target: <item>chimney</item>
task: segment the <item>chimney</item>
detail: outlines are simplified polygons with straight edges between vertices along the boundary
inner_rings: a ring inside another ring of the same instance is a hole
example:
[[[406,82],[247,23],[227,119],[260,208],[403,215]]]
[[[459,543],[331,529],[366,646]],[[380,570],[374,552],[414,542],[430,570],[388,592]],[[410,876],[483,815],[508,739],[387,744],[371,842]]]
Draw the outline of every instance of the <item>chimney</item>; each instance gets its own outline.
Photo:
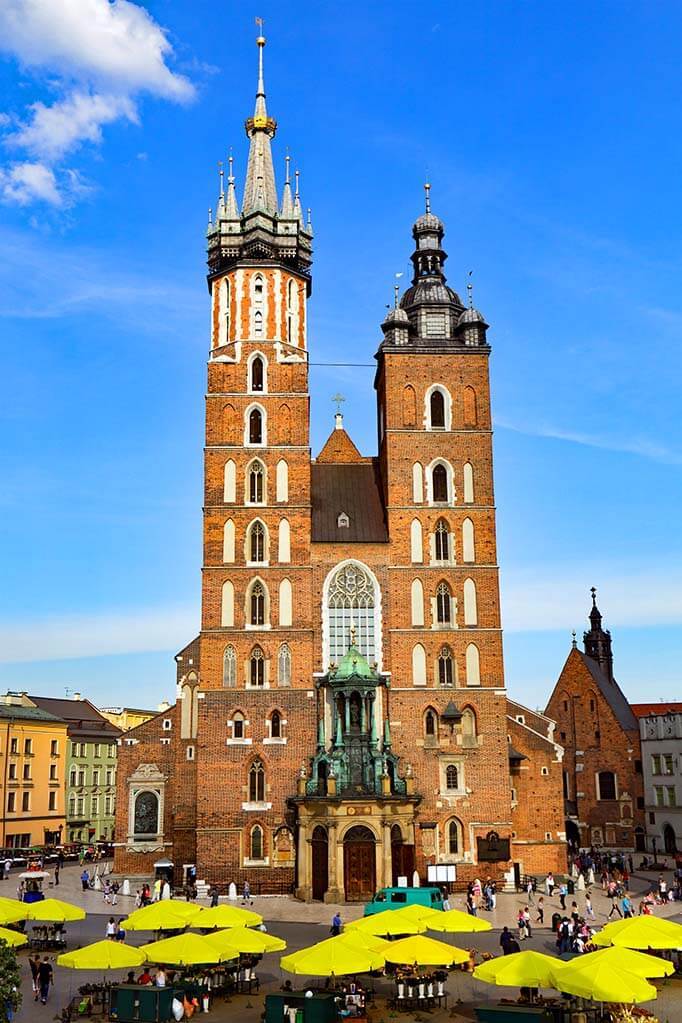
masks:
[[[158,706],[158,711],[161,712],[168,710],[170,707],[170,703],[166,700],[164,699]]]
[[[72,696],[72,700],[76,701],[80,701],[82,697],[80,693],[78,692],[74,692]]]

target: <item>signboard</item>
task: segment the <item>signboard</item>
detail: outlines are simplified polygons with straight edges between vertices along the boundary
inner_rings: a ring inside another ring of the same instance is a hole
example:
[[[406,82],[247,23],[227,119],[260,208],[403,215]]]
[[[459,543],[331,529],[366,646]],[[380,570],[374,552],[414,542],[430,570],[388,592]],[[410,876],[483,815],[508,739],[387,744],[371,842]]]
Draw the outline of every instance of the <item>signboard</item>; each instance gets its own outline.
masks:
[[[456,880],[456,865],[452,864],[432,864],[427,866],[427,878],[429,882],[438,884],[443,883],[454,883]]]
[[[397,879],[397,887],[408,887],[408,880],[407,876],[399,876]]]
[[[485,838],[477,837],[478,858],[479,862],[496,862],[509,860],[510,856],[510,842],[508,838],[500,838],[496,832],[490,831]]]

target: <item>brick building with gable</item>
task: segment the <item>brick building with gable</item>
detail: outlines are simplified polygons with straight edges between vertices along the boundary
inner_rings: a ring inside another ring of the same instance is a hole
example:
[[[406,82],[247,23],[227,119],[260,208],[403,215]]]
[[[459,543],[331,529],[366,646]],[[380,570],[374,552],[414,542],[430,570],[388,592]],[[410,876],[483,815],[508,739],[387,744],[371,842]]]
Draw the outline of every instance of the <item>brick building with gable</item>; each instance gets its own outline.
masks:
[[[532,821],[512,801],[515,750],[528,760],[515,789],[549,805],[561,803],[560,755],[541,715],[526,729],[509,719],[504,679],[495,528],[487,323],[445,283],[444,223],[431,211],[428,184],[424,212],[413,225],[413,281],[383,322],[375,376],[378,455],[363,458],[345,429],[341,412],[318,458],[310,454],[307,300],[311,292],[312,228],[287,170],[281,200],[276,193],[271,144],[277,125],[267,111],[263,78],[264,38],[258,38],[259,74],[254,115],[246,121],[249,153],[243,199],[238,205],[232,166],[208,229],[208,282],[212,311],[206,414],[202,633],[177,656],[177,704],[124,735],[120,752],[116,871],[130,877],[149,876],[159,859],[171,859],[179,883],[188,864],[213,883],[237,882],[275,891],[293,888],[302,899],[366,900],[376,888],[436,863],[454,863],[461,882],[485,873],[512,879],[514,869],[560,870],[566,865],[562,820],[546,813]],[[528,781],[536,756],[550,771]]]

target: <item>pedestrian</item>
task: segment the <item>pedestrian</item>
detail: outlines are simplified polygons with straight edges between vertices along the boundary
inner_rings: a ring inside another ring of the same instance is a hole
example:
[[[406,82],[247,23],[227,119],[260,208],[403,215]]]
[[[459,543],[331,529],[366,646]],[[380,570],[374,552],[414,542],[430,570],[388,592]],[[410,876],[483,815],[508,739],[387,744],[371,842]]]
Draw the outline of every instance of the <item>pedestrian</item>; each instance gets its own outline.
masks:
[[[591,895],[588,893],[585,899],[585,914],[586,918],[597,919],[593,908],[591,899]]]
[[[119,889],[119,885],[118,882],[111,882],[111,905],[117,905],[117,897]]]
[[[550,870],[547,876],[545,881],[546,893],[548,897],[552,898],[555,885],[553,874]]]
[[[54,875],[54,882],[55,886],[59,886],[60,865],[59,861],[55,864]]]
[[[54,981],[54,972],[48,957],[46,955],[38,968],[38,978],[41,1002],[44,1006],[47,1002],[50,986]]]
[[[443,911],[448,912],[451,908],[449,898],[449,894],[446,890],[443,894]]]
[[[524,917],[526,933],[528,938],[532,938],[532,928],[530,911],[528,906],[525,906],[523,912],[523,917]]]
[[[157,878],[154,882],[153,887],[153,902],[157,903],[160,899],[161,891],[161,879]]]
[[[578,910],[578,905],[576,901],[573,900],[571,910],[571,918],[576,926],[580,918],[580,914]]]
[[[250,902],[251,905],[253,905],[253,900],[251,899],[250,886],[248,881],[244,881],[243,890],[242,904],[246,904]]]
[[[105,904],[111,904],[111,887],[108,880],[105,880],[103,887],[103,900]]]
[[[633,914],[633,906],[631,901],[627,893],[623,897],[621,901],[621,907],[622,913],[624,918],[627,919],[631,918]]]
[[[557,936],[558,949],[560,955],[566,952],[570,951],[571,939],[571,926],[568,918],[564,917],[561,922],[558,929]]]
[[[513,938],[513,936],[506,925],[504,926],[500,936],[499,943],[503,950],[503,954],[506,955],[510,954],[509,945]]]
[[[534,887],[532,879],[529,879],[526,886],[527,899],[529,905],[534,905],[533,893]]]
[[[134,903],[136,909],[141,908],[142,904],[142,898],[140,890],[138,889],[135,894]]]
[[[3,868],[3,879],[9,879],[12,862],[8,856],[4,861]]]
[[[29,959],[29,963],[32,979],[32,988],[34,995],[34,1001],[38,1001],[40,994],[39,973],[40,959],[40,955],[36,955]]]
[[[629,854],[628,857],[628,861],[629,871],[630,875],[632,875],[634,871],[634,865],[633,858],[631,854]]]
[[[116,936],[116,940],[120,942],[125,942],[126,933],[123,926],[123,918],[120,918],[117,924]]]
[[[161,988],[165,988],[167,983],[167,978],[166,973],[163,966],[160,966],[157,972],[155,979],[155,986]]]
[[[116,925],[114,917],[110,916],[108,921],[106,925],[106,938],[110,940],[115,940],[116,934]]]
[[[495,912],[496,906],[496,900],[497,896],[496,887],[496,882],[492,879],[489,886],[490,896],[489,894],[490,902],[490,910]]]
[[[559,894],[561,909],[565,911],[566,909],[566,897],[568,894],[568,887],[566,883],[562,882],[559,888]]]
[[[622,918],[623,915],[619,906],[617,896],[614,895],[611,900],[611,908],[608,915],[609,920],[614,912],[618,914],[618,916]]]
[[[340,934],[341,930],[342,922],[340,914],[337,910],[333,917],[330,932],[332,936],[336,936]]]
[[[471,916],[477,916],[476,902],[474,896],[473,891],[469,891],[466,898],[467,911]]]
[[[86,867],[81,874],[81,878],[82,888],[83,891],[88,891],[90,886],[90,875]]]
[[[219,904],[219,891],[216,886],[212,886],[210,890],[210,904],[211,908],[216,908]]]
[[[540,896],[536,907],[538,912],[537,921],[535,921],[541,925],[544,925],[544,900],[543,896]]]
[[[659,877],[658,883],[659,895],[660,899],[664,904],[667,900],[667,883],[661,874]]]
[[[520,908],[518,912],[517,919],[517,923],[518,935],[519,941],[525,940],[527,936],[526,931],[526,924],[524,916],[523,909]]]

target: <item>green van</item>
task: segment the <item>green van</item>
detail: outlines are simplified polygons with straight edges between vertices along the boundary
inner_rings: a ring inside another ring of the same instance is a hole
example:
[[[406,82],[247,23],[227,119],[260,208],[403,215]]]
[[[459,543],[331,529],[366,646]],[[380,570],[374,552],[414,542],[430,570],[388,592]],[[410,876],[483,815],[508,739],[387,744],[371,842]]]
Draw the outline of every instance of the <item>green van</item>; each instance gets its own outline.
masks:
[[[443,896],[440,888],[433,886],[425,886],[423,887],[389,887],[380,889],[371,901],[365,905],[364,915],[369,916],[385,910],[402,908],[406,906],[415,905],[427,907],[436,910],[443,910]]]

